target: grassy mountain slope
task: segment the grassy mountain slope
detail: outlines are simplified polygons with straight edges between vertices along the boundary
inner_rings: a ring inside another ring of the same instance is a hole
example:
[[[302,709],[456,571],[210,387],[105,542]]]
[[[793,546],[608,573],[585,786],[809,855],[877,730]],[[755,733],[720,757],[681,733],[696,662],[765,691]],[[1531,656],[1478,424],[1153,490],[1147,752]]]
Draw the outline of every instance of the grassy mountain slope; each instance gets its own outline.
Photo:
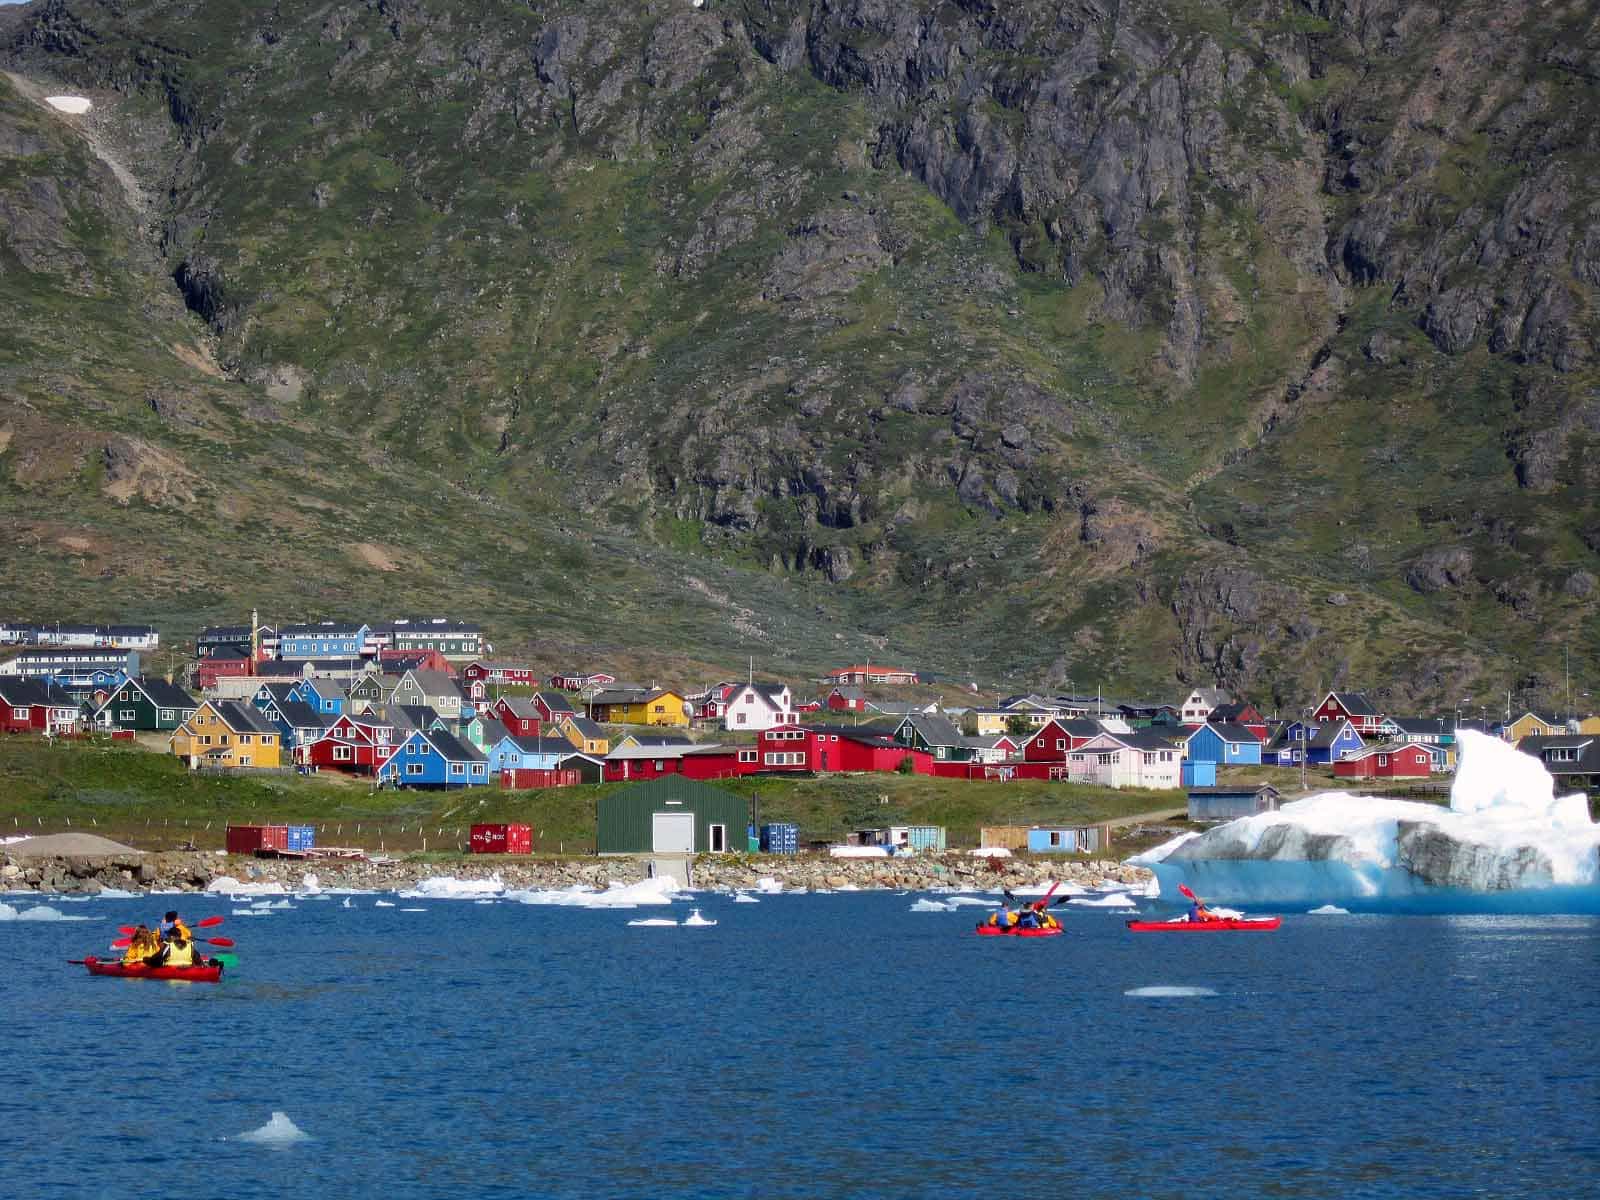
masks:
[[[19,316],[0,342],[0,481],[12,503],[16,606],[199,621],[257,604],[285,614],[420,607],[474,612],[551,655],[598,651],[663,669],[754,654],[782,670],[875,650],[984,680],[1054,679],[1147,691],[1218,679],[1291,704],[1316,687],[1394,679],[1397,700],[1442,700],[1508,684],[1547,698],[1558,638],[1594,655],[1597,553],[1588,178],[1591,36],[1582,7],[1309,3],[1045,5],[714,3],[707,8],[564,3],[172,4],[37,0],[0,25],[13,83],[0,92],[0,194],[16,224],[0,253]],[[53,116],[35,101],[45,81],[95,96],[91,119]],[[127,195],[106,158],[143,188]]]

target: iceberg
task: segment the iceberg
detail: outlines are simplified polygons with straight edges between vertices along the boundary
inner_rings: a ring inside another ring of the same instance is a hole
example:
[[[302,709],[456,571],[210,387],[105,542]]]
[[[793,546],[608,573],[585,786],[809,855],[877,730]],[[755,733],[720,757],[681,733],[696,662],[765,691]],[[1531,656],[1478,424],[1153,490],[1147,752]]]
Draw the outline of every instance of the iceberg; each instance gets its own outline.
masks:
[[[1148,998],[1214,997],[1218,995],[1215,990],[1207,987],[1158,985],[1136,988],[1125,991],[1124,995],[1129,997]]]
[[[296,1143],[310,1140],[310,1136],[302,1130],[282,1111],[273,1111],[268,1122],[261,1127],[237,1135],[235,1140],[263,1145],[276,1149],[284,1149]]]
[[[289,894],[283,884],[271,881],[263,882],[247,882],[226,875],[213,878],[204,890],[210,894],[224,894],[232,898],[240,898],[250,896],[285,896]]]
[[[954,906],[937,900],[919,899],[909,906],[908,912],[945,912],[954,911]]]
[[[630,908],[645,905],[670,905],[675,898],[683,896],[670,876],[659,876],[628,885],[614,883],[606,891],[598,891],[579,885],[564,889],[507,891],[504,898],[530,905],[548,905],[593,908]]]
[[[497,872],[486,879],[464,879],[448,876],[431,877],[420,881],[412,888],[400,891],[399,897],[409,899],[468,899],[473,900],[485,897],[498,897],[505,893],[505,885]]]
[[[1600,913],[1600,826],[1591,820],[1584,795],[1555,796],[1553,779],[1540,761],[1488,735],[1462,730],[1459,736],[1460,759],[1448,806],[1339,792],[1323,793],[1167,843],[1129,861],[1154,870],[1164,899],[1179,903],[1178,886],[1185,883],[1207,899],[1259,906],[1337,906],[1355,912],[1486,913]]]
[[[0,921],[81,922],[97,919],[88,916],[68,915],[50,906],[40,905],[20,910],[7,904],[0,903]]]

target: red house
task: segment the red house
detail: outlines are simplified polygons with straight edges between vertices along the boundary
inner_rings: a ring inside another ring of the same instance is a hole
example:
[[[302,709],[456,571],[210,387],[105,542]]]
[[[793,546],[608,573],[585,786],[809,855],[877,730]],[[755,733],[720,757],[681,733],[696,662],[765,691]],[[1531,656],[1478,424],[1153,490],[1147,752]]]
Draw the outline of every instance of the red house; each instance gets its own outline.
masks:
[[[816,772],[893,772],[899,770],[904,759],[911,758],[913,774],[924,775],[932,774],[933,755],[928,751],[912,749],[898,743],[892,737],[855,727],[814,726],[807,731],[814,735],[813,750]],[[769,735],[782,730],[771,730]]]
[[[207,657],[199,660],[196,669],[196,686],[202,690],[213,688],[220,678],[246,677],[254,674],[254,663],[249,657]]]
[[[489,707],[488,712],[505,726],[508,732],[515,736],[540,736],[542,724],[548,720],[532,700],[525,697],[502,697]]]
[[[532,699],[532,704],[545,722],[556,723],[563,717],[579,717],[583,715],[564,694],[540,691]]]
[[[43,680],[14,677],[0,677],[0,731],[59,735],[76,733],[83,717],[79,704],[57,685]]]
[[[1254,705],[1246,701],[1218,704],[1207,717],[1208,724],[1237,724],[1249,730],[1264,743],[1268,739],[1270,731],[1265,718]]]
[[[345,714],[339,716],[319,739],[296,748],[295,757],[297,765],[329,769],[357,775],[372,775],[388,760],[395,747],[395,729],[391,725]]]
[[[551,687],[571,692],[578,692],[591,685],[608,685],[616,682],[616,676],[603,672],[586,673],[573,671],[565,671],[551,676],[548,682]]]
[[[482,660],[475,660],[462,669],[461,676],[466,681],[482,680],[490,684],[533,686],[536,682],[533,668],[525,665],[503,662],[494,662]]]
[[[438,671],[454,677],[454,667],[439,650],[432,648],[404,649],[384,648],[377,653],[380,666],[384,674],[403,675],[408,671],[419,670]]]
[[[1371,778],[1424,779],[1430,776],[1432,768],[1432,754],[1420,744],[1367,747],[1352,753],[1332,764],[1334,775],[1339,778]]]
[[[752,747],[699,746],[689,743],[658,745],[627,745],[611,752],[603,763],[603,779],[607,782],[648,780],[668,775],[680,775],[694,779],[726,778],[753,772],[756,766],[757,751]]]
[[[1098,723],[1087,719],[1054,718],[1029,734],[1021,748],[1025,762],[1065,763],[1069,753],[1103,732]]]
[[[846,711],[855,712],[864,711],[866,707],[866,698],[860,687],[845,685],[837,685],[829,691],[825,699],[826,707],[833,712]]]
[[[1374,707],[1363,693],[1346,693],[1330,692],[1313,714],[1313,719],[1320,723],[1334,723],[1347,719],[1361,737],[1381,736],[1385,716]]]

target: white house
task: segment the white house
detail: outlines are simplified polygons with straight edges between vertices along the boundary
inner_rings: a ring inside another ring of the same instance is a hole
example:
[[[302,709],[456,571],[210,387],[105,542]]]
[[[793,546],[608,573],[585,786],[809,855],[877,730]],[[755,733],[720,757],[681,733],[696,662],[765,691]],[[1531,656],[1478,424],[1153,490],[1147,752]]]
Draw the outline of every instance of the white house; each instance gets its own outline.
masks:
[[[1130,734],[1101,733],[1067,754],[1068,781],[1120,788],[1178,789],[1180,785],[1182,749],[1162,735],[1146,731]]]
[[[1221,704],[1231,703],[1232,698],[1228,692],[1219,688],[1195,688],[1181,705],[1180,716],[1181,723],[1185,725],[1205,724],[1211,712]]]
[[[723,717],[724,728],[731,731],[763,731],[780,726],[798,724],[791,691],[787,685],[771,686],[746,684],[738,687],[728,699]]]

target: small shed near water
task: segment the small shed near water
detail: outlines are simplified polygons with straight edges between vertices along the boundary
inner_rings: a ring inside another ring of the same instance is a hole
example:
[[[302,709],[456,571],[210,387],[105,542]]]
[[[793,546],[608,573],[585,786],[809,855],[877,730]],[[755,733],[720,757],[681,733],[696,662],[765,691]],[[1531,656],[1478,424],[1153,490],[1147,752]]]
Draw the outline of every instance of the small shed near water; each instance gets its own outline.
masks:
[[[750,810],[745,798],[701,782],[671,774],[627,787],[600,798],[597,805],[597,851],[601,854],[674,854],[719,853],[745,849]]]

